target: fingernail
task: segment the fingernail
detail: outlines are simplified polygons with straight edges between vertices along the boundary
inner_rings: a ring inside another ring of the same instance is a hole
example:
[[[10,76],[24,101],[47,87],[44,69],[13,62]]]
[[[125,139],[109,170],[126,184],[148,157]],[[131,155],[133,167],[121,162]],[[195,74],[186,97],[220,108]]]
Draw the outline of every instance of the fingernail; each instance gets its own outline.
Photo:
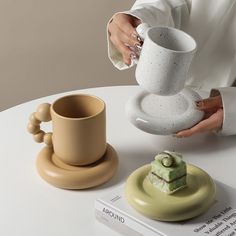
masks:
[[[173,137],[179,138],[183,138],[184,136],[178,133],[174,134],[173,133]]]
[[[137,40],[140,42],[142,42],[143,41],[141,37],[139,36],[137,36]]]
[[[133,33],[132,32],[131,37],[132,37],[136,39],[138,39],[139,36],[137,34]]]
[[[196,101],[195,104],[197,108],[198,106],[198,108],[202,106],[202,101]]]
[[[135,48],[140,51],[141,51],[142,47],[141,45],[137,44],[135,44]]]
[[[133,53],[131,53],[130,56],[131,59],[133,60],[137,58],[137,56]]]
[[[129,49],[134,52],[136,51],[135,47],[131,46],[129,46]]]
[[[138,34],[132,33],[131,36],[132,37],[136,39],[141,43],[144,41],[142,39]]]

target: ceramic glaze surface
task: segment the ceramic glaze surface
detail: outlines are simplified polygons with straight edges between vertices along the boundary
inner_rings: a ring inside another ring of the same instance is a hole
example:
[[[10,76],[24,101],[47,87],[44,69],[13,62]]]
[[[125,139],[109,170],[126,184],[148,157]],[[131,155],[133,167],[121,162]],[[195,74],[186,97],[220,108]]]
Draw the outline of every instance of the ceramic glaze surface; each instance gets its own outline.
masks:
[[[205,212],[210,208],[214,201],[216,191],[214,182],[206,172],[195,166],[191,165],[187,165],[187,187],[184,188],[170,195],[162,192],[150,183],[150,182],[146,177],[151,168],[151,165],[146,165],[139,168],[131,174],[127,180],[125,188],[125,194],[129,204],[142,214],[152,219],[164,221],[181,221],[195,217]]]
[[[30,116],[30,121],[28,125],[28,131],[32,134],[36,142],[43,142],[54,149],[54,151],[61,160],[68,164],[81,166],[90,164],[100,159],[104,154],[106,150],[106,114],[105,103],[99,98],[95,96],[86,94],[75,94],[73,95],[65,96],[58,99],[51,104],[45,103],[38,106],[37,111]],[[49,121],[52,120],[52,133],[45,133],[40,127],[40,123]]]
[[[136,30],[144,37],[145,37],[140,56],[137,65],[135,73],[136,79],[139,85],[144,89],[150,93],[153,93],[158,95],[167,96],[176,94],[181,91],[184,87],[185,82],[187,78],[187,74],[192,60],[196,50],[196,43],[193,38],[184,32],[177,29],[166,27],[152,27],[148,29],[146,24],[141,24]]]
[[[39,175],[46,181],[52,185],[59,188],[68,189],[84,189],[94,187],[102,184],[108,181],[112,178],[116,171],[118,167],[118,157],[115,150],[111,145],[107,144],[106,154],[96,162],[92,164],[85,166],[77,166],[69,165],[61,161],[58,157],[54,152],[52,148],[48,147],[43,148],[38,155],[36,164]]]
[[[194,102],[201,99],[200,95],[191,89],[189,88],[184,88],[181,92],[175,95],[171,96],[159,96],[154,94],[150,94],[144,91],[138,93],[127,102],[126,107],[126,114],[131,123],[138,128],[146,132],[154,134],[165,135],[173,134],[181,130],[186,129],[191,127],[200,121],[203,117],[204,113],[196,109]]]

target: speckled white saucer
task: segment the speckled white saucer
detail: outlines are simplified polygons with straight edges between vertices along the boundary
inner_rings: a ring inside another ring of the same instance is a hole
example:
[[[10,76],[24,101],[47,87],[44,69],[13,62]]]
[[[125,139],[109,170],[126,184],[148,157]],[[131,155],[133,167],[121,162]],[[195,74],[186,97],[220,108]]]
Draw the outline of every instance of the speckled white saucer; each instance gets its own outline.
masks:
[[[181,92],[175,95],[171,96],[160,96],[146,92],[147,91],[142,91],[137,94],[128,101],[126,105],[126,113],[128,118],[133,125],[140,129],[144,131],[152,134],[165,135],[174,134],[181,130],[189,128],[193,126],[197,123],[203,118],[204,114],[203,112],[196,109],[194,102],[201,99],[200,95],[192,89],[188,88],[184,88]]]

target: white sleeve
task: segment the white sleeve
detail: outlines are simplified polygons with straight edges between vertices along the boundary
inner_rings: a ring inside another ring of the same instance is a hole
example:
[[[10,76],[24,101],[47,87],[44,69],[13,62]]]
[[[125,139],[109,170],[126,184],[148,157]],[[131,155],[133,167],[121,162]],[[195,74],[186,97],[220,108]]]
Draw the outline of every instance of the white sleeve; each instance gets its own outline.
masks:
[[[129,11],[121,12],[127,14],[134,16],[139,19],[144,23],[146,23],[152,26],[169,26],[177,28],[181,28],[188,21],[189,13],[189,0],[137,0]],[[133,62],[130,67],[123,63],[121,54],[115,47],[110,40],[109,34],[107,29],[108,52],[108,56],[111,61],[115,67],[121,70],[126,69],[133,66]]]
[[[223,104],[224,117],[223,121],[223,125],[221,130],[217,132],[217,134],[222,135],[236,135],[236,108],[235,104],[236,98],[236,87],[224,87],[220,88],[214,89],[211,91],[211,96],[215,96],[217,93],[221,95]]]

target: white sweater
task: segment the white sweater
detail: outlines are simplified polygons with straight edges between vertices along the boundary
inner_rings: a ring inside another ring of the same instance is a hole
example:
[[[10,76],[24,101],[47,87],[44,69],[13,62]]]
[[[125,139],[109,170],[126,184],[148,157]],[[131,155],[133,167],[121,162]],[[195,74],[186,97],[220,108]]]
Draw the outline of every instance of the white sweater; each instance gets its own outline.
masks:
[[[158,25],[175,27],[187,32],[195,38],[198,46],[198,50],[190,68],[189,75],[186,85],[192,86],[201,90],[210,91],[214,88],[221,94],[223,102],[224,117],[223,126],[219,134],[226,135],[236,135],[236,87],[230,87],[233,83],[236,77],[236,0],[137,0],[129,11],[123,12],[139,18],[143,22],[147,23],[151,26],[158,26]],[[114,66],[121,70],[125,69],[129,67],[123,63],[121,55],[114,46],[108,36],[108,54]]]

